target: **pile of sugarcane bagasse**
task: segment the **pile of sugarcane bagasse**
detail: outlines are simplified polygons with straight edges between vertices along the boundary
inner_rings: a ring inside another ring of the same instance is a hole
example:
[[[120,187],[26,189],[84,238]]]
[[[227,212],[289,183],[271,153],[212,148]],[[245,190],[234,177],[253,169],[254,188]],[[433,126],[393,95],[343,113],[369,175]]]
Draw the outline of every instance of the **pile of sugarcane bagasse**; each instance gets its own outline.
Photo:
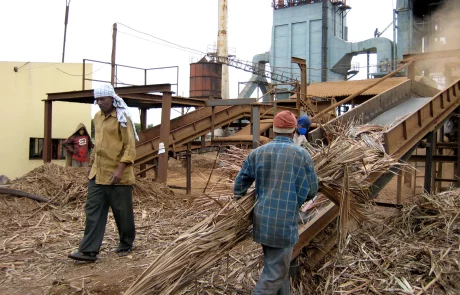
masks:
[[[401,170],[410,167],[399,163],[386,154],[381,143],[381,127],[365,125],[349,125],[338,127],[328,134],[329,145],[304,146],[311,154],[319,180],[321,192],[331,201],[340,206],[341,214],[337,228],[340,248],[329,253],[314,270],[307,267],[308,257],[300,255],[300,274],[291,284],[292,294],[460,294],[460,191],[454,190],[435,195],[421,195],[418,202],[407,206],[387,219],[377,216],[368,195],[370,184],[366,181],[369,175],[375,172],[386,172],[397,165]],[[232,199],[231,184],[249,151],[236,148],[231,148],[220,155],[221,178],[211,186],[207,193],[194,201],[210,216],[191,227],[168,246],[130,287],[124,294],[176,294],[192,292],[203,294],[249,294],[254,287],[263,265],[263,256],[258,246],[251,246],[251,214],[255,199],[253,192],[237,201]],[[358,228],[347,232],[348,214],[359,223]]]

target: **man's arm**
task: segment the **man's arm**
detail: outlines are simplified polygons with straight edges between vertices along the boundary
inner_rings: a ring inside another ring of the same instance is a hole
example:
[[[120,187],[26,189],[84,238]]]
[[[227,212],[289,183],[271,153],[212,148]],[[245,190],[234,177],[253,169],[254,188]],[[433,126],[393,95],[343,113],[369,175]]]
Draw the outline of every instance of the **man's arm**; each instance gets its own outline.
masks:
[[[131,121],[128,117],[126,123],[127,127],[120,127],[121,131],[121,135],[124,149],[122,155],[120,162],[118,166],[115,170],[112,177],[111,182],[113,184],[117,184],[121,180],[123,171],[129,165],[133,165],[135,158],[135,141],[133,127]]]
[[[314,198],[318,191],[318,179],[314,167],[313,161],[308,154],[303,168],[303,173],[301,173],[296,181],[296,183],[298,194],[298,201],[299,207],[306,201],[310,200]]]
[[[251,157],[251,153],[244,162],[242,168],[238,174],[235,180],[234,187],[234,197],[237,199],[243,196],[247,193],[247,191],[254,181],[255,179],[253,166]]]
[[[72,154],[74,154],[73,143],[73,136],[70,137],[63,142],[63,145],[66,150]]]

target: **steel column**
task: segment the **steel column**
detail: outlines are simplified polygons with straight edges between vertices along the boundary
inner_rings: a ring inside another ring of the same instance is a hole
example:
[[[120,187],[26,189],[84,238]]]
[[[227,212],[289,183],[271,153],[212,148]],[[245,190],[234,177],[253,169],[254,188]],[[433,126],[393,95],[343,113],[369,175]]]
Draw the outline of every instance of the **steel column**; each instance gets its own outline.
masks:
[[[253,105],[252,108],[252,126],[253,144],[253,148],[257,148],[259,146],[260,138],[260,110],[258,105]]]
[[[211,140],[215,139],[214,138],[214,132],[215,126],[214,122],[215,116],[215,106],[212,106],[211,124]]]
[[[44,133],[43,152],[42,156],[45,163],[50,163],[52,159],[52,101],[44,101],[44,108],[45,106],[44,115]]]
[[[191,145],[190,141],[187,145],[186,158],[186,194],[189,195],[191,194],[191,168],[192,170],[191,163]]]
[[[141,131],[145,131],[147,128],[147,109],[145,108],[141,108],[140,111],[140,118],[141,124],[140,122]],[[146,164],[142,164],[141,163],[140,168],[141,171],[147,168],[147,166]],[[146,172],[143,172],[139,175],[142,177],[146,177]]]
[[[431,193],[432,191],[433,165],[433,159],[435,140],[434,132],[432,131],[428,133],[427,137],[425,165],[424,189],[427,193]]]
[[[168,155],[169,149],[169,144],[170,122],[171,107],[172,99],[172,92],[163,92],[162,109],[161,123],[160,136],[160,143],[164,143],[165,152],[159,155],[158,164],[158,182],[163,183],[167,182]]]
[[[460,118],[457,118],[457,147],[456,151],[457,161],[455,167],[455,172],[454,179],[458,179],[457,180],[455,183],[455,187],[460,187],[460,177],[459,179],[460,173],[460,129]],[[459,116],[460,111],[458,108],[453,116]]]

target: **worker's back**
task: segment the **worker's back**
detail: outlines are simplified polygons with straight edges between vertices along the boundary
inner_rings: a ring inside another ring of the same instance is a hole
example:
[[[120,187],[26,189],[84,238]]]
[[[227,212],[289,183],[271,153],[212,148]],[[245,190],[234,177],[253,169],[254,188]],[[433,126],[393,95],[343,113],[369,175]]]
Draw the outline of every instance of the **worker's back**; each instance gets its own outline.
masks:
[[[235,182],[235,193],[241,190],[243,195],[245,187],[237,188],[239,183],[249,183],[238,178],[247,178],[255,180],[256,200],[254,211],[254,240],[259,243],[273,247],[286,247],[294,245],[298,238],[297,221],[299,208],[306,199],[314,197],[318,188],[317,178],[314,171],[313,162],[307,151],[294,144],[291,138],[283,136],[277,136],[273,141],[254,150],[248,157],[243,167]]]

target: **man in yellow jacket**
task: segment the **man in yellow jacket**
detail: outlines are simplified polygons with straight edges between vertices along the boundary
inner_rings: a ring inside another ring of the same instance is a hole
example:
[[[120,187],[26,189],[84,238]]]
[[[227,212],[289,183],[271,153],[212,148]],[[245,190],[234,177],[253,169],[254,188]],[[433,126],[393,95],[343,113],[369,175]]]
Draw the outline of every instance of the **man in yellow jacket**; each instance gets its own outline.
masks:
[[[86,215],[86,223],[84,235],[77,252],[67,255],[72,259],[82,261],[96,261],[102,243],[107,221],[108,210],[111,206],[118,230],[120,241],[116,251],[121,257],[131,252],[135,235],[135,229],[132,196],[132,186],[135,181],[133,166],[135,158],[135,141],[137,135],[129,115],[129,111],[123,100],[116,95],[111,85],[103,85],[105,86],[94,90],[94,96],[101,110],[94,116],[95,136],[95,148],[92,153],[88,169],[88,196],[85,209]]]

